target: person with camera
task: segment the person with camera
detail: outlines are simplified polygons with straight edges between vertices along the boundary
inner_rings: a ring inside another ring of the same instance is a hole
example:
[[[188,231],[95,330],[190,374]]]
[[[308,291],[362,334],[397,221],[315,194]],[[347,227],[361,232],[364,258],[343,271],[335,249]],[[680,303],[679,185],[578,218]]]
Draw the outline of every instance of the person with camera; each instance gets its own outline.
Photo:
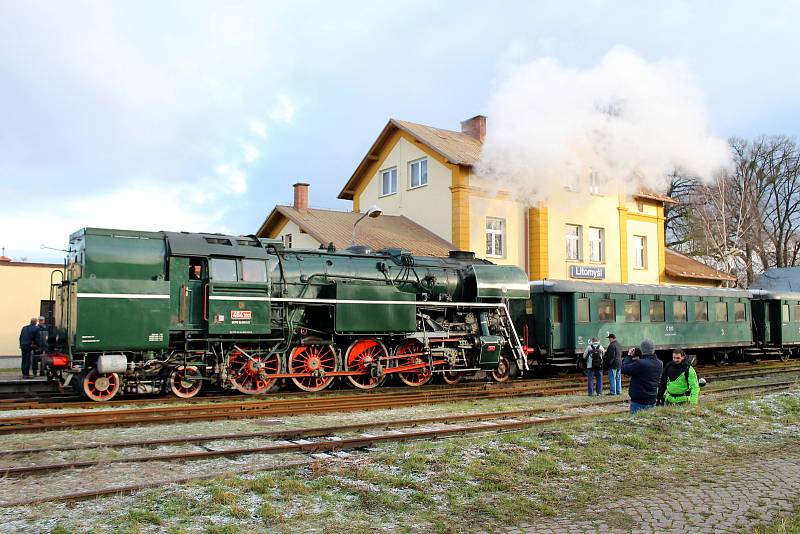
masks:
[[[586,348],[583,355],[587,371],[588,381],[588,395],[590,398],[593,394],[593,378],[595,383],[594,392],[597,396],[601,396],[603,387],[602,383],[603,367],[603,358],[605,351],[597,338],[593,337],[590,343]]]
[[[653,408],[656,404],[663,367],[662,363],[655,354],[655,346],[653,340],[646,339],[641,342],[639,349],[641,356],[637,355],[635,348],[630,349],[622,364],[622,374],[630,377],[629,389],[630,403],[630,413],[634,414],[638,411]]]
[[[667,363],[664,367],[660,383],[658,395],[658,405],[697,405],[699,400],[700,385],[696,371],[690,364],[683,349],[675,348],[672,354],[672,361]]]

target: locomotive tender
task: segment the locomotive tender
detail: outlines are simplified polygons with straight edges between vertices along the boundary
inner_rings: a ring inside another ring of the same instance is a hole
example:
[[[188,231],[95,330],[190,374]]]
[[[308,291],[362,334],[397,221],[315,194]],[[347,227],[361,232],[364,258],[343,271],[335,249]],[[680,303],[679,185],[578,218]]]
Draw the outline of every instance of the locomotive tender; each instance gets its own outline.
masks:
[[[527,369],[527,353],[516,334],[509,311],[510,303],[530,298],[527,275],[517,267],[495,265],[463,252],[452,252],[449,258],[418,257],[398,248],[374,252],[364,247],[352,247],[346,251],[284,249],[280,241],[247,236],[169,232],[150,232],[87,228],[72,234],[63,282],[54,286],[56,350],[48,359],[50,376],[95,401],[109,400],[121,392],[130,394],[169,391],[180,397],[194,397],[206,381],[249,394],[265,393],[283,379],[306,391],[321,391],[340,378],[356,388],[372,389],[393,375],[408,386],[421,386],[437,374],[451,384],[482,370],[498,381],[505,381],[519,369]]]

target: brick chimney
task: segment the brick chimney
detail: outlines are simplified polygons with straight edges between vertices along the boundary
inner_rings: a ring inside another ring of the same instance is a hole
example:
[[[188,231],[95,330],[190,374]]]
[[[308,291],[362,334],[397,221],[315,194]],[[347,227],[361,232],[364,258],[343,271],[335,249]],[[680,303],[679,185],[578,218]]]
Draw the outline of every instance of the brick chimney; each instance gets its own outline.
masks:
[[[308,193],[309,183],[293,183],[294,193],[294,200],[293,207],[298,210],[304,210],[308,209]]]
[[[480,115],[476,115],[476,116],[461,122],[461,132],[469,135],[483,143],[486,135],[486,116]]]

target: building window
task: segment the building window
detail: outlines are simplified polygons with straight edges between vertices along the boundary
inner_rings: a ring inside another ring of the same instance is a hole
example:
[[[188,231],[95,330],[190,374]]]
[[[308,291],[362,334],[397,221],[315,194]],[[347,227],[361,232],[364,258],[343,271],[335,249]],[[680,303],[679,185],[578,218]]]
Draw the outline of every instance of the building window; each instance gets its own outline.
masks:
[[[566,225],[566,259],[573,261],[580,261],[581,257],[581,226],[575,225]]]
[[[608,299],[601,299],[598,304],[598,317],[599,321],[608,322],[615,322],[616,317],[615,314],[615,304],[614,300]]]
[[[634,258],[634,267],[640,269],[647,269],[647,249],[646,251],[647,240],[645,236],[633,236],[634,248],[633,246]]]
[[[673,321],[678,322],[687,322],[687,305],[686,301],[673,301]]]
[[[590,170],[589,177],[589,190],[591,194],[600,195],[600,186],[599,175],[598,171],[594,170]]]
[[[638,212],[643,212],[644,210],[644,205],[642,201],[636,201],[636,207]]]
[[[381,196],[384,196],[396,193],[397,189],[397,168],[396,167],[381,171]]]
[[[586,323],[590,322],[590,303],[588,298],[578,298],[577,301],[577,321],[581,323]]]
[[[504,257],[504,244],[505,220],[496,218],[486,218],[486,252],[487,256],[496,257]]]
[[[625,322],[641,322],[641,302],[638,300],[629,300],[625,302]]]
[[[292,248],[292,234],[285,234],[283,237],[284,247],[287,248]]]
[[[708,307],[707,302],[702,301],[698,302],[695,302],[695,322],[704,322],[708,321]]]
[[[566,190],[574,192],[578,191],[579,179],[578,174],[570,174],[564,178],[564,186]]]
[[[409,163],[410,187],[413,188],[424,186],[428,183],[428,179],[427,158]]]
[[[604,253],[604,229],[600,228],[590,227],[589,230],[590,233],[589,238],[589,248],[590,256],[589,260],[592,262],[600,263],[605,260]]]
[[[734,305],[734,320],[738,322],[741,321],[746,321],[746,307],[745,303],[741,302],[735,302]]]

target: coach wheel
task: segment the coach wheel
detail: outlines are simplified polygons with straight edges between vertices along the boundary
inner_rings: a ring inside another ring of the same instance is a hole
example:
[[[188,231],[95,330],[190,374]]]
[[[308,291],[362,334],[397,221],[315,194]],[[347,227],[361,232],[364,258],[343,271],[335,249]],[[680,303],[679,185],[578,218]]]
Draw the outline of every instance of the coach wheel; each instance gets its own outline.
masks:
[[[170,388],[173,394],[182,398],[191,398],[198,394],[201,389],[203,382],[203,377],[197,367],[193,366],[181,366],[174,369],[169,379]]]
[[[780,356],[780,361],[785,362],[789,361],[791,357],[791,352],[788,350],[782,350]]]
[[[347,351],[345,358],[345,370],[359,372],[363,374],[347,376],[347,380],[354,386],[360,389],[371,389],[380,386],[385,380],[386,376],[382,374],[382,368],[386,366],[388,359],[388,352],[383,344],[374,339],[365,338],[354,341]]]
[[[107,401],[114,397],[118,392],[120,388],[120,381],[118,373],[110,373],[102,374],[98,373],[96,369],[93,369],[82,375],[81,384],[81,391],[84,396],[93,401]]]
[[[430,356],[426,353],[425,348],[418,340],[410,339],[401,343],[397,348],[395,352],[395,365],[398,367],[412,365],[425,364],[425,366],[415,369],[398,373],[398,377],[404,384],[414,387],[421,386],[429,382],[432,377],[431,369],[429,364]]]
[[[320,391],[328,387],[333,381],[334,377],[325,374],[337,371],[337,362],[336,353],[331,345],[305,345],[296,347],[291,354],[288,367],[290,373],[311,373],[312,376],[304,377],[291,377],[292,381],[299,389],[310,392]]]
[[[230,353],[228,363],[228,376],[234,388],[243,393],[252,395],[266,393],[276,382],[277,378],[269,378],[269,375],[278,374],[281,368],[280,356],[276,353],[265,353],[256,349],[234,348]]]
[[[497,382],[505,382],[509,380],[515,372],[516,365],[509,356],[505,354],[501,356],[498,367],[491,372],[491,378]]]

